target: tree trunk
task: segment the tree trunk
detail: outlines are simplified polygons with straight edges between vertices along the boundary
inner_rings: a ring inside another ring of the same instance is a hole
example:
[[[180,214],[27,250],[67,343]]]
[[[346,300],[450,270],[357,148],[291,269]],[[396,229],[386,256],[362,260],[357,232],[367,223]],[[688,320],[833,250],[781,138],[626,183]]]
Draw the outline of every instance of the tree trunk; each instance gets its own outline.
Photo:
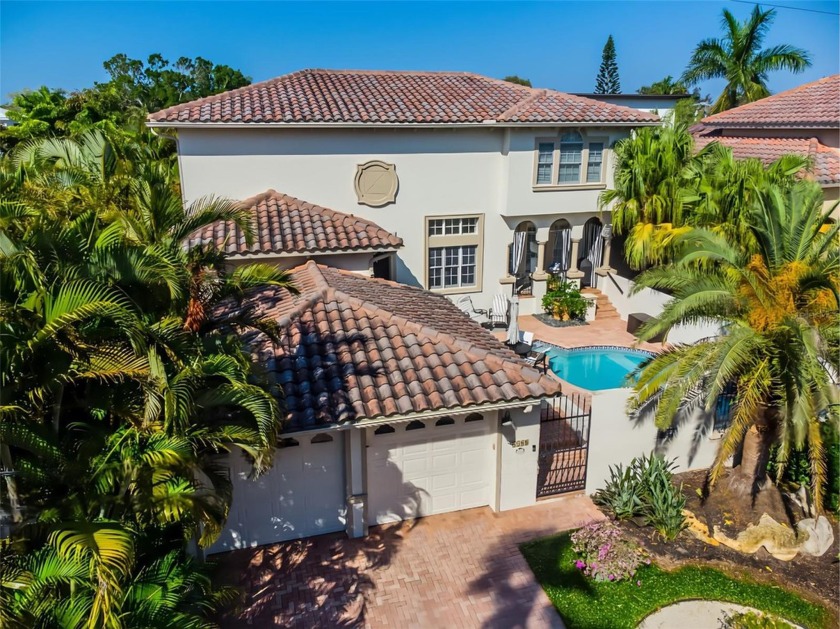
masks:
[[[5,469],[11,473],[4,478],[6,486],[9,500],[9,505],[13,522],[18,523],[22,521],[22,515],[16,481],[11,472],[13,472],[11,452],[8,446],[4,444],[0,444],[0,469]]]
[[[730,488],[735,492],[742,495],[750,495],[754,498],[768,482],[767,475],[767,468],[770,457],[770,450],[773,440],[777,422],[777,412],[774,408],[765,406],[754,424],[747,432],[743,442],[740,461],[738,465],[733,468],[729,481]]]

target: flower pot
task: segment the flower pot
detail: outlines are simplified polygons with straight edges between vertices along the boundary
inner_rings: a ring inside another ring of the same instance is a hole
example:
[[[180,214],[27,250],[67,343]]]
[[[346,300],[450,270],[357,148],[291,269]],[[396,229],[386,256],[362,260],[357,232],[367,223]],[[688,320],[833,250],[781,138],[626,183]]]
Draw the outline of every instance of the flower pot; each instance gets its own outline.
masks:
[[[564,312],[562,318],[563,321],[569,321],[570,319],[570,314],[569,316],[568,312]]]

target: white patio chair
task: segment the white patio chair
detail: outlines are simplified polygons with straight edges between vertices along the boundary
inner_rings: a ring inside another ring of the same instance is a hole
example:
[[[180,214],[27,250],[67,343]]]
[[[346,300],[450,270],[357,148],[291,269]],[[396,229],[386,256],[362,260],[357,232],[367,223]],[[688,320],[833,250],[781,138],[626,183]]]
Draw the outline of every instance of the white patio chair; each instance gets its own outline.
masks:
[[[486,327],[491,325],[491,320],[487,315],[487,311],[474,308],[471,297],[467,296],[462,296],[455,301],[455,304],[468,316],[474,321],[479,324]]]
[[[534,334],[533,332],[520,331],[520,342],[524,343],[530,346],[531,348],[526,355],[522,357],[523,361],[531,366],[540,369],[543,373],[547,373],[547,351],[533,350]]]
[[[493,326],[500,325],[506,328],[509,326],[510,320],[510,300],[503,294],[497,294],[494,298],[489,314],[490,319]]]

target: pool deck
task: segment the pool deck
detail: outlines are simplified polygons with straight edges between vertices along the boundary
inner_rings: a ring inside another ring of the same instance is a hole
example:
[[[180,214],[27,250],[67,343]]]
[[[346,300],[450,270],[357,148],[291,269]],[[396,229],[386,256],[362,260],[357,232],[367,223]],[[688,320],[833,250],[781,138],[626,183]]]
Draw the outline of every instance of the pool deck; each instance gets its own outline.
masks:
[[[659,343],[642,342],[626,331],[627,322],[619,318],[597,319],[587,325],[558,328],[546,325],[531,315],[523,315],[518,318],[520,330],[534,332],[535,339],[565,348],[575,348],[593,346],[613,346],[647,350],[659,353],[665,345]],[[593,391],[577,386],[558,377],[553,371],[549,372],[562,382],[562,390],[565,395],[580,394],[589,399]],[[506,339],[507,330],[497,329],[492,333],[501,340]]]
[[[566,348],[573,348],[604,345],[641,349],[659,353],[663,348],[663,344],[657,343],[642,342],[626,331],[627,321],[618,318],[595,320],[587,325],[558,328],[552,327],[541,322],[532,315],[524,315],[517,318],[521,330],[535,333],[535,339]],[[500,339],[506,338],[506,330],[497,329],[493,333]]]

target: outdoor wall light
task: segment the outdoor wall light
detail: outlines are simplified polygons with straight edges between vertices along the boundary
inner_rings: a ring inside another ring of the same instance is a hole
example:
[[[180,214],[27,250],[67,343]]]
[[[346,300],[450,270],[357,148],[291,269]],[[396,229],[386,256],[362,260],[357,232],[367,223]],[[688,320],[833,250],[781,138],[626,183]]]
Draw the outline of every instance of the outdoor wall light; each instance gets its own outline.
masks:
[[[511,444],[516,440],[516,429],[511,416],[510,411],[505,411],[501,416],[500,430],[504,438]]]

